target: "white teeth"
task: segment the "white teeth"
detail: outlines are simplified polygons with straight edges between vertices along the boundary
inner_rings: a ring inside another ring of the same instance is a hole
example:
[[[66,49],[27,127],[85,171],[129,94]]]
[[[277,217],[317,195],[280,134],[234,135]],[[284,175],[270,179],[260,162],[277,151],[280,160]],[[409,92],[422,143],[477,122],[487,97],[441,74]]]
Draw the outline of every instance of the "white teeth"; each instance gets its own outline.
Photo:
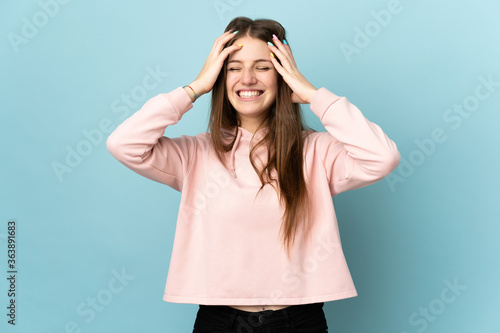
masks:
[[[262,94],[262,92],[260,91],[240,91],[239,94],[240,97],[245,98],[250,98],[258,96]]]

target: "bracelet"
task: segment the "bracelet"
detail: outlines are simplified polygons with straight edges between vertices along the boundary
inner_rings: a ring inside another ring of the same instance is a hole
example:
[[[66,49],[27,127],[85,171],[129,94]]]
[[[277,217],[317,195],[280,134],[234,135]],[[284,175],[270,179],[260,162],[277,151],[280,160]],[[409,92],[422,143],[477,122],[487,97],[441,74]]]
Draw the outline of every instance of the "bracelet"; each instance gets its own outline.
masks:
[[[197,93],[196,95],[196,93],[192,87],[188,85],[184,86],[183,88],[189,87],[193,92],[194,94],[194,99],[193,103],[196,101],[199,96]]]

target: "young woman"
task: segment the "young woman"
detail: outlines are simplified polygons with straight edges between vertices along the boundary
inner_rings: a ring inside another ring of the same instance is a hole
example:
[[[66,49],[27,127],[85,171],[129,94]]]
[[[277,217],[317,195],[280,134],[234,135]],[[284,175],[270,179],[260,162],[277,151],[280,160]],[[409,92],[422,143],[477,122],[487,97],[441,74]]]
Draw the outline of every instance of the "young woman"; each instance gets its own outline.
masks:
[[[107,139],[108,151],[122,163],[139,174],[172,187],[182,193],[171,260],[163,300],[176,303],[200,304],[193,332],[327,332],[327,322],[322,308],[324,302],[358,296],[342,251],[332,197],[342,192],[370,185],[384,178],[398,166],[400,158],[396,145],[377,125],[367,120],[356,106],[324,88],[316,89],[298,70],[282,26],[273,20],[238,17],[231,21],[224,34],[217,38],[198,77],[188,85],[153,97],[138,111],[119,126]],[[212,91],[209,131],[198,136],[163,137],[166,128],[177,123],[199,97]],[[306,129],[302,122],[299,104],[310,104],[310,109],[321,120],[327,131],[319,132]]]

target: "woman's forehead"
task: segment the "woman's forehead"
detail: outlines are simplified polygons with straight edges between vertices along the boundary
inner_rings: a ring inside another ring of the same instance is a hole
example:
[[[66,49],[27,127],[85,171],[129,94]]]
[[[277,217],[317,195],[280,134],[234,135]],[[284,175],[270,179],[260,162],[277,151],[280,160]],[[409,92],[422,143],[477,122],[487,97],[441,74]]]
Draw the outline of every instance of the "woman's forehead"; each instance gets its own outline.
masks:
[[[269,61],[269,56],[270,52],[267,46],[267,43],[259,39],[252,38],[248,37],[243,37],[235,41],[233,45],[236,44],[243,44],[242,48],[231,53],[229,57],[229,61],[234,60],[242,62],[254,62],[258,60]]]

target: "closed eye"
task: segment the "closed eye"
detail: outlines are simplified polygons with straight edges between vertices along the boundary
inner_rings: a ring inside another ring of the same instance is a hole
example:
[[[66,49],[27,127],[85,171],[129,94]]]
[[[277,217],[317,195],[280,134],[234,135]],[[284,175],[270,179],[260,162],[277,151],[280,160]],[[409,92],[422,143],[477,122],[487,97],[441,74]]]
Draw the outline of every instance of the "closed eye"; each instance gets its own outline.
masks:
[[[269,67],[260,67],[256,69],[258,70],[262,70],[266,71],[272,69]],[[228,69],[228,71],[236,71],[241,69],[239,68],[232,68]]]

